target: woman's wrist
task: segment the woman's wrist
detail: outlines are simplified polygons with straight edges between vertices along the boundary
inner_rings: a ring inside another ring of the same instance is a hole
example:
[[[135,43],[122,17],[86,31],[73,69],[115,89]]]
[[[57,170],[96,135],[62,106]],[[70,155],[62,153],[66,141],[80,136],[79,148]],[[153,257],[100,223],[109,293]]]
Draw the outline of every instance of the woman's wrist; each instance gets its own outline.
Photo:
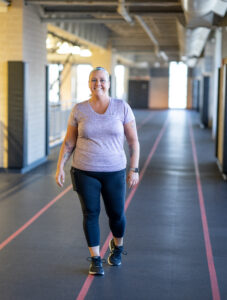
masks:
[[[130,169],[129,170],[135,173],[139,173],[139,168],[138,167],[134,168],[130,167]]]

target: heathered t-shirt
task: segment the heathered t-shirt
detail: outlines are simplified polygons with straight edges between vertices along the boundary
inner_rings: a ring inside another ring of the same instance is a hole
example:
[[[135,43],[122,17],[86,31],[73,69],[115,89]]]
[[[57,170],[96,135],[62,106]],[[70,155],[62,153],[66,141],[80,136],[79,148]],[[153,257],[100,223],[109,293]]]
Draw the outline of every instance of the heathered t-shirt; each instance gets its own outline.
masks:
[[[117,171],[126,168],[126,156],[124,150],[124,124],[125,124],[135,119],[134,115],[129,105],[123,100],[111,98],[106,112],[103,114],[96,113],[91,106],[88,100],[77,104],[72,109],[69,119],[68,124],[72,126],[78,126],[78,136],[75,150],[73,156],[72,166],[78,169],[89,171],[97,171],[108,172]]]

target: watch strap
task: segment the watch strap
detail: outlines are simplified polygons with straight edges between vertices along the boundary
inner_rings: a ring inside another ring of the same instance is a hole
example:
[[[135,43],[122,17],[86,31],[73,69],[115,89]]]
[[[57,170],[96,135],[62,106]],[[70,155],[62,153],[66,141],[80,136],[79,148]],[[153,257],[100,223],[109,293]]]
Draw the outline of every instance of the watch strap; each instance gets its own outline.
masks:
[[[130,168],[130,171],[132,171],[136,173],[139,173],[139,168]]]

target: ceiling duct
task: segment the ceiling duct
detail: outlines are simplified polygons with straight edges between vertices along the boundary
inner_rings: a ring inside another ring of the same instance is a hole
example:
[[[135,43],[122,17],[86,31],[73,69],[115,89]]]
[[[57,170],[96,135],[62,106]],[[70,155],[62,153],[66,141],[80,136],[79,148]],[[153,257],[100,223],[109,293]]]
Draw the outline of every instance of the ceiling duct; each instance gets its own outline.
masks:
[[[182,28],[180,24],[178,24],[178,30],[182,39],[184,42],[180,44],[181,58],[183,60],[187,63],[188,66],[193,67],[195,66],[199,57],[201,57],[204,48],[208,39],[211,29],[213,25],[220,26],[217,22],[225,16],[227,8],[227,0],[181,0],[183,10],[185,15],[186,23],[186,28]]]
[[[216,24],[214,24],[215,20],[215,15],[221,16],[222,17],[226,14],[227,6],[227,1],[225,0],[181,0],[183,10],[185,15],[187,26],[188,28],[205,27],[210,27]]]
[[[188,29],[184,28],[178,21],[178,33],[180,49],[181,59],[190,67],[194,67],[197,62],[198,58],[201,57],[202,53],[203,50],[207,41],[211,30],[210,28],[200,27],[193,29]]]

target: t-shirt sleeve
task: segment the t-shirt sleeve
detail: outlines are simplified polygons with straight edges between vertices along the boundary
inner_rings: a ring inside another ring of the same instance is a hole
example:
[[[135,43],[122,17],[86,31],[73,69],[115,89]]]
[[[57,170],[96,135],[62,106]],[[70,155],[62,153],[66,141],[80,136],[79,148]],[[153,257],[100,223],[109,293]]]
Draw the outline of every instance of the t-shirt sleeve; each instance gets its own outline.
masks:
[[[78,126],[78,121],[76,116],[77,114],[76,115],[77,110],[77,106],[75,105],[72,110],[69,116],[68,122],[68,126],[69,125],[76,127]]]
[[[123,124],[126,124],[136,119],[135,118],[135,117],[131,108],[128,103],[124,102],[124,119]]]

